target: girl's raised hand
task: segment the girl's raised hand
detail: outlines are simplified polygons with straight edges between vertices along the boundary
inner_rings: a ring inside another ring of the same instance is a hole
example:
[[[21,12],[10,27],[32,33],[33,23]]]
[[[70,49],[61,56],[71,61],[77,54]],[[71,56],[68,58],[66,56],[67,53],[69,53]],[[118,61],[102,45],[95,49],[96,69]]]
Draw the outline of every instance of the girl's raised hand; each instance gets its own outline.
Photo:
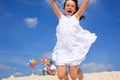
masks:
[[[58,18],[59,20],[61,17],[62,13],[58,7],[56,3],[56,0],[50,0],[50,3],[53,10]]]

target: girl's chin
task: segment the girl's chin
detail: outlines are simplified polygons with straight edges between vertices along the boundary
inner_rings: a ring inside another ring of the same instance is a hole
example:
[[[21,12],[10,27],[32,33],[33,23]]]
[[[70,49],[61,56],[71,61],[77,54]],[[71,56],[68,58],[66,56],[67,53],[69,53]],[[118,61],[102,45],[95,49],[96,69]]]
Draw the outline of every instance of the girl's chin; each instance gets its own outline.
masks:
[[[67,16],[72,16],[72,14],[67,14]]]

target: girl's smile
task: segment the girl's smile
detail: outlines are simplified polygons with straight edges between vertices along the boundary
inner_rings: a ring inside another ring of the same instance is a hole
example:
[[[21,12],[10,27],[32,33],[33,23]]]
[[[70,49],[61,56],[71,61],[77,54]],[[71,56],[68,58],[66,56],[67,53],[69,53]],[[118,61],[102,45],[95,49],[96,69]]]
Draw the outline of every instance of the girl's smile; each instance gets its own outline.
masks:
[[[65,8],[64,9],[67,16],[69,16],[73,15],[73,14],[76,10],[75,6],[76,8],[76,3],[75,5],[74,1],[70,0],[67,0],[66,5],[65,3]]]

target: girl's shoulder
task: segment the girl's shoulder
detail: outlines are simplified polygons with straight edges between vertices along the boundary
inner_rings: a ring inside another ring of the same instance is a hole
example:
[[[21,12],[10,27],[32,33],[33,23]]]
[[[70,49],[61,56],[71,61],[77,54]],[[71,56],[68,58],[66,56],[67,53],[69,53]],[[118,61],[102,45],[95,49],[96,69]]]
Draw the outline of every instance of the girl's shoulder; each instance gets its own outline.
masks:
[[[59,20],[60,21],[65,19],[66,17],[66,16],[62,14]]]
[[[61,19],[60,17],[59,21],[67,21],[65,20],[71,21],[75,21],[79,22],[79,21],[76,17],[75,15],[69,16],[67,16],[63,14],[62,16],[61,14]]]
[[[74,17],[74,15],[72,16],[67,16],[63,14],[63,16],[62,14],[60,19],[69,19],[73,17]]]
[[[79,22],[79,21],[74,14],[73,16],[72,14],[73,19],[78,22]]]
[[[59,21],[64,20],[74,20],[79,22],[79,21],[76,17],[75,15],[70,16],[62,15],[61,14],[61,19],[60,17]]]

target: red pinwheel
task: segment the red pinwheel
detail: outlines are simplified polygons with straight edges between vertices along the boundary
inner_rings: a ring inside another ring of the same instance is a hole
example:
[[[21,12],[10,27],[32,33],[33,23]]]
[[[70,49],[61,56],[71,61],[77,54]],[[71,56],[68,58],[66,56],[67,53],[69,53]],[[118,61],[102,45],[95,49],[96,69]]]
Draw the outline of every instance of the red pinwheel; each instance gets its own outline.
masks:
[[[42,63],[42,64],[46,66],[48,63],[49,65],[49,60],[45,57],[43,57],[41,61]]]
[[[33,58],[29,61],[29,65],[32,69],[33,68],[37,65],[37,61]]]

